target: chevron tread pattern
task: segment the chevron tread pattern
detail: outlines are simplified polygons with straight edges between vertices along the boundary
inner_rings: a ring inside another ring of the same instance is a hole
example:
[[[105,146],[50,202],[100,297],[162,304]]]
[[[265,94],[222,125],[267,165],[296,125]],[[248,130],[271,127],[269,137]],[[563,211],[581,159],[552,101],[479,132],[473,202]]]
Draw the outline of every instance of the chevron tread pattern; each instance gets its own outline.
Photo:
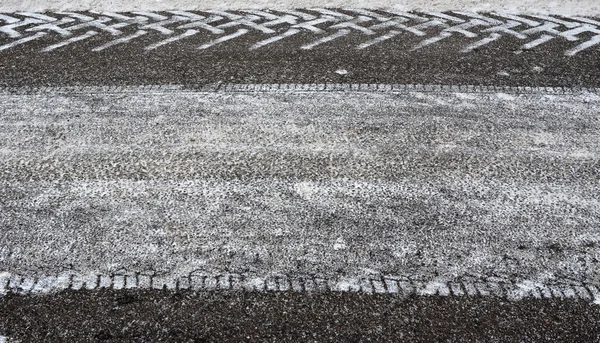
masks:
[[[417,50],[430,48],[441,42],[461,38],[461,53],[468,53],[503,39],[517,39],[520,45],[518,52],[538,48],[558,39],[565,45],[564,55],[573,56],[585,50],[596,50],[600,45],[600,19],[577,17],[539,16],[524,16],[495,13],[484,14],[480,13],[456,12],[435,13],[431,12],[406,12],[359,9],[328,9],[314,8],[299,10],[192,11],[144,12],[113,13],[109,12],[88,12],[16,13],[0,14],[0,52],[38,41],[48,43],[40,52],[49,52],[91,40],[102,42],[90,49],[97,52],[140,41],[145,45],[144,49],[150,51],[167,47],[195,36],[204,38],[205,43],[197,46],[199,50],[212,49],[227,42],[252,34],[252,39],[260,38],[249,47],[250,50],[263,49],[295,36],[311,37],[297,48],[310,51],[352,35],[361,37],[363,41],[352,48],[361,50],[410,36],[418,41],[410,50]]]

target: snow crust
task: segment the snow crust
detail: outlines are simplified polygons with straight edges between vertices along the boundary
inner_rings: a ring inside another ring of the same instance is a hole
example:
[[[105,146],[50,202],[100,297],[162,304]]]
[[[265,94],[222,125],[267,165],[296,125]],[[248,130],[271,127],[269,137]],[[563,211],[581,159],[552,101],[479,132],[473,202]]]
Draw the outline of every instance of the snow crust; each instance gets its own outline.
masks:
[[[376,8],[402,10],[443,11],[454,10],[480,12],[504,12],[516,14],[552,14],[568,16],[584,15],[589,16],[600,16],[600,0],[556,0],[552,1],[542,0],[491,0],[487,1],[473,0],[402,0],[398,1],[382,0],[286,0],[269,1],[265,0],[231,0],[227,1],[215,0],[198,1],[190,0],[117,0],[109,1],[91,0],[5,0],[0,2],[0,12],[33,11],[37,12],[52,11],[96,10],[101,11],[149,11],[172,10],[241,9],[283,9],[321,7],[330,8]]]

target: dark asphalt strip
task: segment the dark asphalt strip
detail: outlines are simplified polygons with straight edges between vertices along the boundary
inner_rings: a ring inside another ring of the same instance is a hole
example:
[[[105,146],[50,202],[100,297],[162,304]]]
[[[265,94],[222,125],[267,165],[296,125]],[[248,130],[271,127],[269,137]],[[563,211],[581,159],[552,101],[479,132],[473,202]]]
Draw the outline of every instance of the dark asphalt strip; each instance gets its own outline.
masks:
[[[50,296],[8,296],[0,302],[0,334],[24,342],[263,342],[267,341],[288,342],[493,342],[600,342],[600,308],[581,301],[535,300],[509,302],[490,297],[482,298],[424,297],[401,298],[373,295],[345,294],[253,293],[204,293],[152,291],[103,291],[64,292]]]
[[[143,48],[156,41],[156,37],[143,38],[102,51],[90,51],[104,42],[103,38],[94,37],[74,45],[48,52],[39,51],[55,41],[51,38],[43,38],[18,47],[0,52],[0,86],[103,85],[180,84],[192,85],[223,82],[236,83],[380,83],[519,86],[600,87],[600,54],[597,49],[585,50],[574,56],[565,56],[563,52],[574,44],[565,40],[554,40],[533,50],[517,53],[523,41],[508,36],[472,52],[463,53],[459,50],[471,41],[458,37],[415,51],[409,51],[419,40],[411,36],[361,50],[354,48],[364,41],[364,37],[352,35],[309,50],[302,50],[298,47],[312,39],[308,34],[299,34],[267,47],[249,51],[251,45],[270,36],[252,33],[207,50],[196,49],[208,39],[204,36],[194,37],[147,52]]]

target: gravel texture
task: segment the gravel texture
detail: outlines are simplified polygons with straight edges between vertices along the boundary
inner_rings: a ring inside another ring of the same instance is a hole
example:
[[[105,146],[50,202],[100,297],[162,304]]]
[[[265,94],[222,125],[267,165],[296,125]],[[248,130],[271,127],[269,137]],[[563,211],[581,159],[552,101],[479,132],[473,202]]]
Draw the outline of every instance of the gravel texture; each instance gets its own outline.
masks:
[[[231,273],[263,278],[271,275],[310,276],[326,279],[391,276],[443,282],[493,277],[510,282],[568,283],[579,282],[598,286],[600,261],[599,136],[598,95],[591,93],[567,94],[447,93],[442,92],[370,93],[353,92],[231,93],[148,91],[116,92],[88,89],[83,92],[20,94],[3,94],[0,99],[4,111],[0,118],[0,226],[0,257],[3,271],[27,277],[41,277],[69,271],[96,274],[149,272],[173,279],[193,272],[214,275]]]
[[[361,50],[356,47],[391,30],[386,29],[370,35],[354,29],[347,35],[307,50],[300,49],[304,45],[340,31],[331,23],[316,25],[316,29],[325,29],[329,32],[316,33],[306,30],[258,49],[251,50],[253,44],[275,36],[241,24],[227,28],[223,34],[214,35],[205,30],[200,33],[150,51],[144,49],[150,45],[186,32],[173,24],[164,24],[159,19],[151,22],[165,30],[175,30],[176,34],[166,35],[156,30],[150,30],[145,35],[102,51],[92,51],[110,41],[128,37],[140,31],[143,25],[129,25],[118,29],[123,33],[118,37],[99,29],[96,36],[47,52],[41,51],[49,46],[84,34],[88,28],[72,32],[72,36],[65,37],[45,27],[53,23],[38,25],[41,33],[47,33],[44,37],[13,48],[0,51],[0,85],[8,86],[93,85],[185,84],[190,86],[209,83],[375,83],[466,85],[583,87],[600,87],[600,55],[597,43],[599,26],[565,18],[555,18],[567,24],[553,23],[556,34],[579,29],[583,31],[570,38],[558,35],[541,45],[529,50],[523,50],[523,45],[538,40],[544,33],[529,34],[526,39],[515,37],[531,28],[525,24],[513,27],[510,20],[485,13],[488,18],[502,21],[497,24],[467,26],[470,33],[452,33],[449,37],[417,50],[412,50],[425,40],[437,37],[442,32],[436,27],[423,29],[424,37],[409,32]],[[490,36],[490,26],[499,30],[501,38],[469,52],[460,52],[466,47]],[[214,39],[235,33],[239,29],[251,30],[246,34],[205,50],[198,48]],[[565,52],[585,42],[593,45],[573,56],[565,56]],[[281,24],[274,27],[279,35],[290,28],[290,24]],[[15,27],[26,38],[30,38],[37,32]],[[0,45],[17,39],[4,34],[0,38]],[[351,19],[346,23],[367,29],[373,22],[354,24]],[[479,20],[453,13],[448,13],[469,22]],[[449,22],[457,31],[466,32],[459,24]],[[504,32],[503,25],[512,27],[512,34]],[[121,25],[128,22],[116,20],[108,24]],[[547,20],[530,17],[527,19],[543,23]],[[420,22],[413,20],[405,25],[416,26]],[[599,23],[599,18],[587,18]],[[163,13],[168,19],[173,14]],[[67,28],[72,24],[58,25]],[[122,13],[128,17],[136,14]],[[356,17],[356,13],[346,12]]]
[[[465,298],[419,297],[399,298],[386,296],[349,294],[245,293],[207,293],[148,291],[108,291],[94,292],[75,292],[65,292],[52,296],[11,296],[0,300],[0,333],[16,341],[27,342],[235,342],[511,342],[597,343],[600,339],[600,306],[592,306],[582,301],[536,300],[509,302],[490,297]]]

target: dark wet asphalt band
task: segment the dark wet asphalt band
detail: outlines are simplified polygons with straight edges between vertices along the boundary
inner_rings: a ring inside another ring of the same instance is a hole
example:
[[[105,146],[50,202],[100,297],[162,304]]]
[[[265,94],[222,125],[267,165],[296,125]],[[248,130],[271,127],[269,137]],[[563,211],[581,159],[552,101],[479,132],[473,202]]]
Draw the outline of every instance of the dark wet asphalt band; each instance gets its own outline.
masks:
[[[43,15],[62,21],[50,29],[43,19],[12,15],[17,24],[25,20],[37,20],[41,22],[1,32],[0,46],[0,86],[192,84],[231,83],[373,83],[580,87],[600,87],[600,31],[595,18],[537,18],[520,16],[512,19],[486,14],[479,18],[460,13],[439,14],[450,18],[414,13],[417,18],[381,12],[365,15],[337,9],[338,16],[302,10],[307,17],[273,12],[279,21],[264,14],[230,13],[231,17],[220,14],[211,14],[222,19],[210,22],[208,13],[177,14],[160,12],[156,18],[125,13],[119,15],[130,19],[114,18],[85,12],[78,15],[90,17],[97,27],[78,17],[48,13]],[[203,16],[203,20],[185,17],[190,15]],[[199,21],[208,27],[201,30]]]
[[[600,308],[582,301],[536,300],[509,302],[487,297],[463,299],[436,297],[414,297],[404,298],[375,295],[360,295],[273,293],[216,293],[170,292],[156,290],[142,291],[67,291],[54,296],[9,296],[0,303],[0,334],[13,341],[28,342],[74,341],[81,342],[273,342],[399,342],[599,342],[600,328],[597,324],[600,313]]]

